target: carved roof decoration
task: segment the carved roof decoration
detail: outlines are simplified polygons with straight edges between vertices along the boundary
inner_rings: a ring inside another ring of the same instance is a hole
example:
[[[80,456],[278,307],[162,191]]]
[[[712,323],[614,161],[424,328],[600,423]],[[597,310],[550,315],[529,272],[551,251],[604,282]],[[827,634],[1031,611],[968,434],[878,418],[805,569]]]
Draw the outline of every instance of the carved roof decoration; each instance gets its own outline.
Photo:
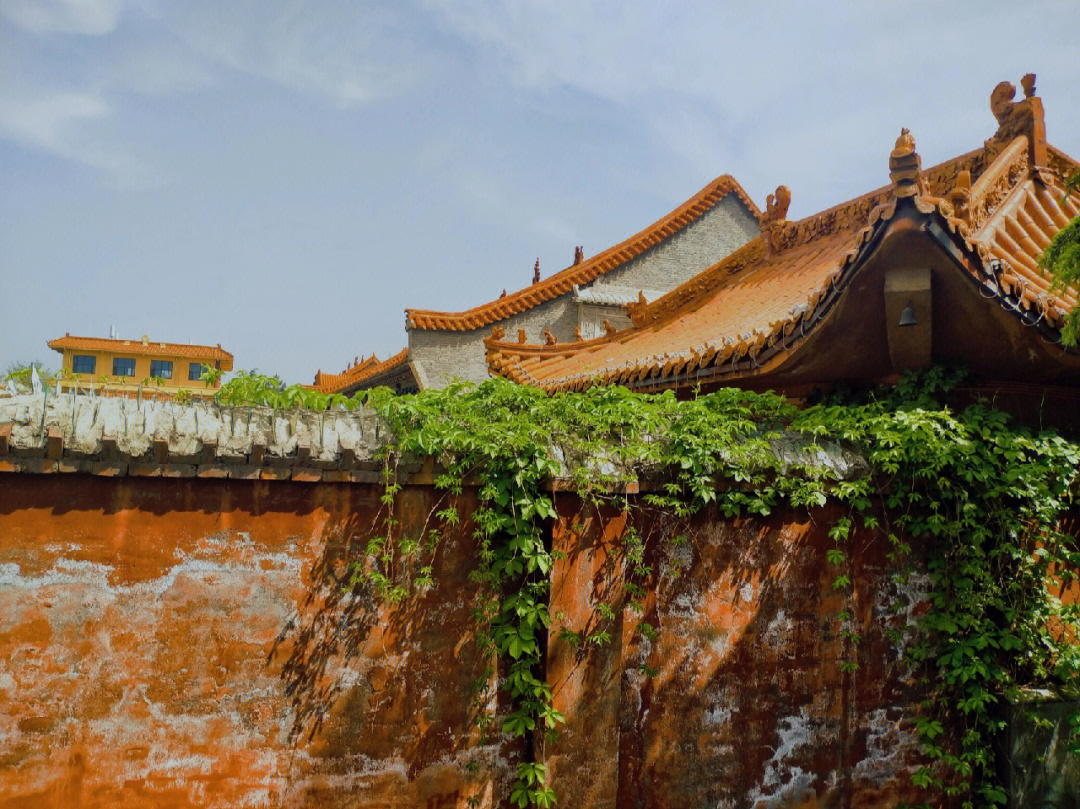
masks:
[[[756,216],[760,215],[758,208],[734,178],[723,174],[680,206],[638,233],[596,255],[586,259],[575,253],[575,262],[569,267],[518,291],[503,296],[493,301],[462,312],[445,312],[415,309],[406,309],[406,324],[409,329],[422,329],[466,331],[480,328],[528,310],[542,303],[572,291],[575,285],[582,286],[623,265],[697,220],[727,196],[732,193]]]
[[[381,361],[373,354],[361,361],[347,368],[341,374],[325,374],[321,370],[316,373],[313,388],[321,393],[339,393],[380,375],[395,369],[407,362],[409,349],[405,348],[387,359]]]
[[[1062,202],[1064,177],[1079,164],[1052,146],[1033,149],[1030,141],[1040,133],[1030,109],[1025,112],[1028,129],[1003,145],[994,137],[984,147],[923,171],[910,132],[903,130],[890,157],[891,185],[797,222],[786,222],[786,188],[771,196],[762,220],[763,234],[653,303],[628,304],[634,327],[591,340],[547,346],[510,344],[490,337],[485,341],[492,373],[551,391],[580,390],[596,384],[623,384],[648,390],[703,376],[733,378],[763,374],[779,367],[787,357],[828,315],[860,263],[899,208],[912,206],[956,239],[971,260],[967,269],[984,290],[1029,323],[1051,333],[1060,327],[1063,317],[1077,305],[1077,290],[1054,292],[1035,262],[1054,234],[1080,213],[1080,201],[1074,196]],[[1040,166],[1032,156],[1047,156]]]
[[[47,343],[48,347],[59,352],[66,350],[105,351],[138,356],[168,356],[194,360],[203,360],[219,362],[223,371],[231,371],[233,366],[233,355],[222,348],[219,344],[214,346],[193,344],[166,343],[141,339],[98,338],[74,336],[68,334],[63,337],[52,340]]]

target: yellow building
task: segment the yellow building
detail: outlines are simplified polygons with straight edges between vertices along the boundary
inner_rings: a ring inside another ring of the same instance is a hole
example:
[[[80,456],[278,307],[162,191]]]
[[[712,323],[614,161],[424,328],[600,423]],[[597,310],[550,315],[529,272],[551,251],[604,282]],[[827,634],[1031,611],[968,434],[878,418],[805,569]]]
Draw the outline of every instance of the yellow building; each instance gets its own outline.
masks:
[[[213,346],[152,342],[145,334],[139,341],[107,338],[78,337],[67,334],[48,343],[50,348],[62,354],[62,374],[58,381],[61,391],[76,386],[84,390],[92,383],[97,391],[134,395],[142,388],[143,396],[163,394],[172,396],[183,388],[195,395],[212,395],[220,385],[220,380],[209,387],[203,377],[210,368],[225,373],[233,369],[233,356],[219,345]]]

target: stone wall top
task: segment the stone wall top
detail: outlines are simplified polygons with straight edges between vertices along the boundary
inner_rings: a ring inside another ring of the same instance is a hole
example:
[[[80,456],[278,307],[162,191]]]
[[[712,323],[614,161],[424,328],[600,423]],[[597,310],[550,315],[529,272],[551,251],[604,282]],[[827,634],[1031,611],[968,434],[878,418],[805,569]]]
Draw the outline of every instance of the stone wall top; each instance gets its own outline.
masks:
[[[185,404],[63,394],[0,397],[0,472],[76,472],[112,476],[126,475],[372,483],[382,481],[379,451],[387,442],[391,429],[371,408],[346,411],[275,410],[264,406],[225,406],[209,400]],[[830,471],[837,478],[850,479],[867,471],[866,458],[855,448],[834,442],[814,441],[796,433],[771,440],[772,450],[784,469],[811,468]],[[550,449],[566,478],[550,482],[553,489],[572,488],[570,470],[591,467],[614,487],[630,492],[652,488],[667,480],[667,469],[627,467],[605,454],[582,455],[574,445],[557,442]],[[410,457],[397,465],[399,479],[415,483],[431,483],[434,464]]]
[[[49,472],[80,472],[108,475],[194,476],[307,481],[377,481],[377,454],[388,433],[388,428],[372,409],[317,412],[302,410],[279,411],[266,407],[234,407],[206,401],[185,404],[50,393],[48,398],[41,394],[0,398],[0,471]]]

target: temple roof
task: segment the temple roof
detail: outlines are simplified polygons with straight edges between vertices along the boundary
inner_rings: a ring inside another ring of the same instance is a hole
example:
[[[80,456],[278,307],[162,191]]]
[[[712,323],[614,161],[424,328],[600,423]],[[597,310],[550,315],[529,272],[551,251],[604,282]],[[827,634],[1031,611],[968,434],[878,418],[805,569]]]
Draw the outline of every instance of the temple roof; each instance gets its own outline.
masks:
[[[530,286],[487,303],[461,312],[444,312],[414,309],[406,309],[407,328],[462,331],[480,328],[528,310],[542,303],[572,291],[575,285],[582,286],[616,269],[672,235],[690,225],[730,194],[734,194],[755,215],[759,213],[757,207],[735,179],[728,175],[722,175],[676,209],[628,239],[588,259],[584,260]]]
[[[232,370],[233,355],[223,349],[219,344],[215,346],[155,342],[147,339],[133,340],[73,336],[69,334],[48,342],[48,347],[59,352],[67,350],[108,351],[117,353],[144,356],[168,356],[196,360],[211,360],[220,362],[222,371]]]
[[[408,349],[406,348],[387,359],[381,361],[373,354],[349,367],[339,374],[329,374],[318,371],[315,376],[313,388],[321,393],[336,393],[341,392],[370,379],[399,367],[408,360]]]
[[[1080,212],[1075,196],[1063,201],[1063,179],[1078,163],[1053,147],[1037,142],[1038,127],[1008,138],[1018,127],[1003,125],[985,146],[922,172],[913,142],[905,130],[890,161],[908,167],[895,173],[893,184],[796,222],[784,221],[790,194],[782,186],[761,217],[763,234],[656,301],[627,306],[635,326],[593,340],[551,345],[524,345],[503,341],[497,331],[485,341],[491,373],[551,391],[578,390],[597,384],[622,384],[649,389],[669,386],[707,368],[711,379],[759,376],[779,368],[828,315],[862,260],[875,249],[875,241],[901,208],[925,218],[956,241],[965,258],[964,266],[986,297],[996,297],[1019,318],[1054,332],[1077,303],[1076,291],[1052,292],[1046,275],[1035,262],[1055,234]],[[1030,117],[1030,98],[1014,105]]]

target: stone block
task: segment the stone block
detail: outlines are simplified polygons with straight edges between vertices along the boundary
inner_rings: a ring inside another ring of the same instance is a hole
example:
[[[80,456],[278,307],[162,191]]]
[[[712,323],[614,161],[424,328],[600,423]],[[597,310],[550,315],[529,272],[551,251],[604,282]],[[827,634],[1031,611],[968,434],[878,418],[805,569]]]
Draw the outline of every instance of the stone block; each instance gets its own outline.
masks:
[[[196,477],[196,464],[173,463],[169,463],[161,465],[161,477],[183,478]]]
[[[94,461],[90,462],[89,470],[92,474],[107,477],[119,477],[126,476],[127,472],[127,464],[114,460],[109,461]]]
[[[62,457],[64,444],[64,438],[62,433],[57,427],[49,427],[46,439],[45,455],[48,460],[57,461]]]
[[[128,465],[128,475],[134,477],[160,477],[162,473],[161,464],[150,462],[133,462]]]

